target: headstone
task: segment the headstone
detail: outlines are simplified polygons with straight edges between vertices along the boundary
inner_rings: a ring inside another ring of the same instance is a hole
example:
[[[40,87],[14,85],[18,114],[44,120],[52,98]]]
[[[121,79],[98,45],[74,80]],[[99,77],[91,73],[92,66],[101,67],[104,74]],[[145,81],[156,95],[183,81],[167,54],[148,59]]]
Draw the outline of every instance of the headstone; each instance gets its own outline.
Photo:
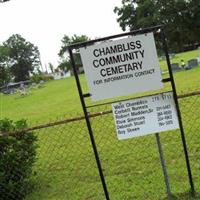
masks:
[[[42,80],[38,83],[42,85],[45,83],[44,80]]]
[[[40,88],[44,87],[44,82],[45,84],[44,80],[41,80],[38,85],[38,88]]]
[[[188,61],[188,66],[192,68],[193,67],[199,66],[198,65],[198,60],[196,59],[192,59]]]
[[[199,64],[200,62],[200,56],[196,58]]]
[[[171,66],[172,71],[175,72],[181,70],[181,68],[180,68],[178,63],[172,63]]]
[[[165,56],[161,56],[161,60],[166,60],[166,57]]]
[[[176,54],[175,53],[171,53],[170,55],[169,53],[170,59],[171,59],[175,58]]]
[[[2,90],[2,93],[5,94],[14,94],[16,92],[15,89],[11,88],[6,88]]]
[[[19,89],[21,90],[25,88],[25,85],[22,83],[21,82]]]

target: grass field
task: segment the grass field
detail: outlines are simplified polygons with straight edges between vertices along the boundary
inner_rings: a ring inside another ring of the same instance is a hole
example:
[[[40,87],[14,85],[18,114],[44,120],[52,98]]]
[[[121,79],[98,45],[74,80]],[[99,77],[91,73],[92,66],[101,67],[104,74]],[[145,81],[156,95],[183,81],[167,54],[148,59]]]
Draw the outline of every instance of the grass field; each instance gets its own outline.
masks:
[[[37,161],[34,167],[35,175],[33,179],[35,186],[33,193],[28,196],[26,200],[101,200],[105,199],[103,193],[97,170],[96,165],[84,121],[76,122],[44,129],[36,132],[38,136],[38,156]],[[91,119],[91,121],[107,184],[111,200],[147,200],[166,199],[165,188],[157,150],[155,136],[153,135],[122,141],[117,140],[113,119],[111,114]],[[17,119],[26,118],[31,125],[44,123],[68,117],[76,116],[82,112],[74,78],[73,77],[61,80],[46,83],[44,87],[40,88],[31,89],[29,95],[22,97],[17,94],[7,96],[0,94],[1,102],[1,118],[6,117],[16,120]],[[194,199],[189,196],[188,191],[189,187],[179,131],[166,132],[161,134],[161,140],[163,145],[172,191],[176,198],[182,200]],[[200,108],[199,106],[200,100],[196,97],[189,99],[181,100],[181,109],[183,116],[191,158],[191,162],[196,190],[200,192],[200,152],[199,127],[200,121],[199,116]],[[176,84],[178,93],[195,91],[200,89],[200,66],[188,71],[181,71],[174,74]],[[176,55],[176,59],[171,62],[176,62],[183,58],[186,61],[200,55],[200,50],[194,51]],[[90,108],[90,112],[102,111],[111,109],[110,105],[94,108]],[[87,93],[87,85],[83,74],[80,77],[84,92]],[[166,68],[163,60],[161,63],[162,70]],[[165,90],[170,90],[170,85],[166,83]],[[92,104],[88,99],[87,104]],[[198,193],[196,199],[200,199]]]
[[[46,199],[53,200],[64,200],[68,199],[77,200],[81,199],[94,200],[101,200],[105,199],[103,193],[90,143],[84,121],[79,121],[75,123],[71,123],[57,127],[53,127],[37,132],[39,139],[38,160],[35,166],[36,175],[34,179],[36,187],[33,192],[26,200]],[[101,117],[92,118],[91,121],[94,132],[95,140],[97,145],[110,195],[110,199],[117,200],[130,200],[134,199],[139,200],[153,200],[166,198],[165,189],[156,143],[155,136],[151,135],[122,141],[117,140],[112,114]],[[177,129],[176,131],[166,132],[160,134],[165,156],[172,192],[177,199],[184,200],[195,199],[190,197],[188,191],[190,187],[188,181],[184,157],[180,138],[180,134]],[[199,115],[200,109],[199,107],[200,99],[196,97],[185,100],[181,100],[181,106],[189,150],[194,181],[197,192],[200,191],[200,157],[199,126],[200,122]],[[99,107],[98,111],[101,111],[110,109],[110,105]],[[97,111],[94,107],[91,112]],[[197,193],[196,199],[200,198]]]
[[[6,117],[14,119],[26,118],[31,124],[48,122],[52,120],[59,119],[77,112],[80,112],[81,108],[78,94],[75,83],[74,76],[69,78],[60,80],[53,81],[46,83],[44,87],[39,89],[31,89],[28,96],[22,97],[18,94],[10,95],[6,95],[0,94],[1,112],[1,118]],[[196,89],[199,87],[200,77],[200,68],[198,67],[188,71],[181,71],[174,74],[175,79],[178,93],[182,91],[188,91]],[[171,62],[177,62],[182,59],[186,61],[192,58],[194,58],[200,55],[200,50],[196,50],[190,52],[178,54],[176,56]],[[86,81],[84,75],[80,76],[80,77],[83,88],[84,93],[88,92]],[[162,69],[166,68],[166,62],[161,60],[160,64]],[[170,89],[169,84],[165,87]],[[89,100],[87,104],[92,104]]]

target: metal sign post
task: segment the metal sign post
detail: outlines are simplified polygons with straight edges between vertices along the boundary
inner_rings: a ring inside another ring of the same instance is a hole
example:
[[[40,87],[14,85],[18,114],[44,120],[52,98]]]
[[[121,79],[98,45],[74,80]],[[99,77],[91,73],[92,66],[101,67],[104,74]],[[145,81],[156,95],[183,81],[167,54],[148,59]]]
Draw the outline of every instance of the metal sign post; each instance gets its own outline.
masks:
[[[161,28],[161,34],[163,46],[165,54],[168,67],[170,78],[169,80],[171,83],[172,88],[173,92],[174,100],[176,105],[178,118],[179,122],[181,136],[184,152],[186,162],[187,170],[189,181],[190,186],[191,190],[191,193],[194,197],[195,193],[195,190],[193,181],[191,168],[190,165],[189,157],[187,149],[187,145],[186,143],[184,131],[181,114],[179,106],[179,104],[177,96],[176,88],[174,79],[171,67],[170,59],[169,57],[168,50],[165,33],[163,28]]]
[[[87,126],[90,138],[94,153],[98,169],[102,184],[104,192],[106,199],[106,200],[110,200],[109,195],[106,184],[102,168],[98,153],[96,145],[94,138],[92,129],[89,118],[85,102],[83,93],[82,92],[81,86],[78,75],[76,68],[74,59],[73,54],[71,49],[69,49],[69,51],[71,62],[73,68],[74,74],[75,77],[78,90],[80,99],[81,100],[82,108],[84,113]]]
[[[163,152],[161,143],[159,133],[154,134],[156,135],[156,139],[159,153],[161,165],[162,166],[162,170],[163,174],[166,187],[166,192],[168,196],[172,196],[171,190],[170,187],[169,177],[168,175],[166,166]]]

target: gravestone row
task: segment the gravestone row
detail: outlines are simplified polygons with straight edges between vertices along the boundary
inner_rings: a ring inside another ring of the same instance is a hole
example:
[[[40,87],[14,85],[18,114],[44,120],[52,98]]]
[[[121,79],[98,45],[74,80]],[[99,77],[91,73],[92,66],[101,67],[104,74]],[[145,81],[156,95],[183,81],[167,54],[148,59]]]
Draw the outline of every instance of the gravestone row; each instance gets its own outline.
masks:
[[[183,67],[181,67],[180,68],[179,63],[172,63],[171,66],[173,72],[176,72],[184,69],[187,70],[191,69],[195,67],[197,67],[200,62],[200,56],[198,57],[197,58],[188,60],[187,64]]]

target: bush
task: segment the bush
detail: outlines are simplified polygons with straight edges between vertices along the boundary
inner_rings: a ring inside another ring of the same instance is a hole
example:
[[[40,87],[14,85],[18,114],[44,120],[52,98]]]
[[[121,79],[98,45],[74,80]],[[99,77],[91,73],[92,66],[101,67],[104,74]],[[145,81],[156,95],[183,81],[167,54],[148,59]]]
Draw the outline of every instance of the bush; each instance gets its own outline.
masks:
[[[35,160],[36,154],[36,144],[35,146],[36,136],[32,132],[28,133],[23,131],[12,136],[0,136],[0,200],[22,200],[30,191],[31,187],[31,183],[30,178],[32,174],[32,166]],[[0,131],[3,132],[14,131],[18,129],[23,129],[27,127],[27,124],[25,120],[21,120],[14,123],[13,121],[6,119],[2,119],[4,120],[0,120]]]
[[[38,84],[39,83],[41,82],[39,81],[45,81],[46,82],[47,81],[54,80],[54,77],[52,75],[42,74],[34,74],[31,78],[32,81]]]

